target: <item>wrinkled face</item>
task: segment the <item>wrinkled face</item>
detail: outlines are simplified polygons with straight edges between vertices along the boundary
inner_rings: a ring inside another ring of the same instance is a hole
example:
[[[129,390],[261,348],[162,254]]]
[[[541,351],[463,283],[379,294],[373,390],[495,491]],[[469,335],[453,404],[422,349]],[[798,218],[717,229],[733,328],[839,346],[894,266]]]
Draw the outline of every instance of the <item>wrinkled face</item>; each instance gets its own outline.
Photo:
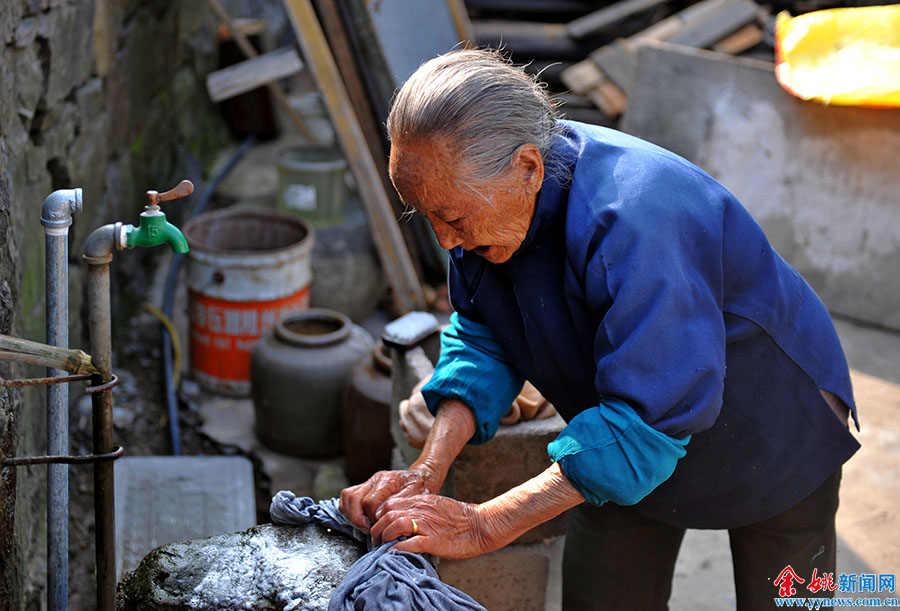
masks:
[[[503,175],[485,185],[467,184],[465,166],[442,141],[416,140],[411,142],[393,142],[390,156],[390,177],[403,202],[425,215],[432,227],[441,247],[448,250],[458,246],[472,251],[493,263],[503,263],[512,256],[524,240],[532,220],[536,197],[543,179],[543,164],[538,148],[526,144],[517,151],[511,168]]]

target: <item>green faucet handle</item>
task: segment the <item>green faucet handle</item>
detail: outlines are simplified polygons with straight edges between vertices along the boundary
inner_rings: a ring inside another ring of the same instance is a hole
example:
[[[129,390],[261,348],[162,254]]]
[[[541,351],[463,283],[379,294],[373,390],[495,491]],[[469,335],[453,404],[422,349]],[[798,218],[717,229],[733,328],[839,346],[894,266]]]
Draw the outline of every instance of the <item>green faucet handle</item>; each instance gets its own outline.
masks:
[[[194,186],[190,180],[182,180],[177,186],[172,189],[161,194],[154,190],[150,190],[146,192],[148,207],[158,207],[160,202],[169,201],[190,195],[194,191]]]

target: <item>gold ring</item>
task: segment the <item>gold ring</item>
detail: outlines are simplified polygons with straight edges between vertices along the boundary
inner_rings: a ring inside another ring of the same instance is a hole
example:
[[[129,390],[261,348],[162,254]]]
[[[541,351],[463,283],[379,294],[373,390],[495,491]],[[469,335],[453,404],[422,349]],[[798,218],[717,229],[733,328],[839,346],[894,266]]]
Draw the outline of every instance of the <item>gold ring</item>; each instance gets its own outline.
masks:
[[[411,518],[412,526],[412,531],[411,536],[415,536],[417,535],[419,530],[417,521],[413,518]]]

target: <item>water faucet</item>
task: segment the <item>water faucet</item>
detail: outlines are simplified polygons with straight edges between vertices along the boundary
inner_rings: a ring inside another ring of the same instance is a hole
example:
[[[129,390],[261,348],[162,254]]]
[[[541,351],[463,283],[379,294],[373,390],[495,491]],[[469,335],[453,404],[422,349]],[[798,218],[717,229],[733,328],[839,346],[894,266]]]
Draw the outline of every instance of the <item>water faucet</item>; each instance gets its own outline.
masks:
[[[147,191],[147,203],[140,217],[139,226],[125,225],[122,229],[124,237],[123,243],[125,247],[130,248],[138,246],[147,247],[168,243],[175,253],[185,253],[189,250],[187,242],[183,234],[177,227],[166,220],[166,216],[159,207],[160,202],[169,201],[190,195],[195,188],[189,180],[183,180],[174,188],[163,193],[159,193],[153,190]]]

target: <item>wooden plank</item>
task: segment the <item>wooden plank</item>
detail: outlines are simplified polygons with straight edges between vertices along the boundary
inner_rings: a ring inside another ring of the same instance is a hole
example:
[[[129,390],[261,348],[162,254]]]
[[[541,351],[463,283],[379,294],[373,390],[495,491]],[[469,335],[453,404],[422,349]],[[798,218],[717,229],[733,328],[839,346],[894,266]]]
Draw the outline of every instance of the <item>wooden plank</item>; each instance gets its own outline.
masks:
[[[221,22],[228,27],[235,42],[247,58],[253,59],[259,55],[253,46],[235,22],[219,0],[207,0],[218,16]],[[282,108],[304,137],[314,144],[318,142],[316,135],[311,131],[302,118],[290,104],[281,88],[271,83],[266,86],[270,94]]]
[[[667,40],[678,33],[687,22],[704,18],[729,2],[729,0],[704,0],[675,14],[626,39],[619,39],[592,52],[584,62],[592,62],[597,64],[602,78],[607,77],[607,69],[613,76],[611,78],[626,95],[633,81],[636,63],[634,46],[630,42],[647,39],[662,41]],[[574,90],[578,91],[571,81],[577,85],[581,80],[586,79],[585,87],[590,80],[588,69],[582,61],[562,73],[562,81]],[[593,90],[594,84],[587,88]]]
[[[637,42],[647,40],[675,42],[687,45],[709,46],[718,41],[724,43],[723,49],[734,49],[736,53],[758,42],[752,24],[738,32],[734,30],[755,19],[760,9],[752,0],[703,0],[627,38],[621,38],[592,52],[586,60],[563,72],[563,82],[573,89],[588,96],[605,112],[615,116],[624,111],[627,103],[627,96],[633,86],[637,68]],[[584,62],[595,64],[596,71],[591,71]],[[735,38],[722,40],[734,31]],[[570,82],[580,87],[585,90],[576,89]]]
[[[423,292],[371,153],[366,145],[365,138],[341,76],[310,0],[282,0],[306,60],[331,117],[344,152],[352,169],[384,272],[393,290],[396,305],[402,314],[426,306]]]
[[[383,1],[363,0],[342,0],[341,5],[348,9],[347,13],[353,16],[354,21],[348,21],[363,41],[362,48],[375,52],[388,68],[385,74],[392,82],[384,98],[390,100],[395,88],[401,85],[425,61],[459,46],[461,42],[454,19],[446,0]]]
[[[253,18],[237,17],[232,20],[232,26],[224,23],[220,23],[218,31],[218,36],[220,42],[231,38],[232,27],[236,30],[241,32],[245,36],[257,36],[263,34],[266,29],[266,23],[264,20]]]
[[[616,2],[608,6],[567,23],[567,30],[570,36],[576,39],[586,38],[637,13],[648,10],[665,3],[665,0],[625,0],[620,2]]]
[[[666,39],[670,43],[699,48],[706,48],[724,37],[756,19],[761,7],[751,0],[732,0],[708,13],[686,22],[684,27],[676,34]]]
[[[763,30],[757,25],[752,23],[747,25],[730,35],[718,41],[712,48],[716,51],[736,55],[749,49],[763,40]]]
[[[604,74],[622,90],[627,93],[632,87],[637,67],[636,48],[633,42],[627,39],[619,39],[590,54],[589,58],[594,61]]]
[[[607,79],[587,95],[607,116],[614,118],[622,114],[627,106],[627,98],[624,92]]]
[[[585,95],[601,84],[606,79],[595,62],[590,59],[587,59],[576,63],[562,73],[561,77],[566,87],[579,94]]]
[[[350,43],[337,0],[314,0],[317,15],[333,57],[362,130],[369,150],[372,155],[386,192],[391,193],[392,189],[388,179],[386,137],[381,125],[386,117],[377,118],[357,64],[353,48]]]
[[[480,44],[504,49],[515,57],[517,54],[524,58],[533,59],[581,60],[589,49],[582,48],[582,44],[570,37],[564,24],[531,22],[495,19],[489,20],[474,20],[472,24],[476,38]]]
[[[588,98],[609,117],[617,117],[623,112],[627,104],[627,98],[624,92],[614,83],[610,81],[599,67],[592,60],[588,59],[574,65],[572,69],[568,70],[564,73],[564,83],[574,91]]]
[[[206,82],[207,90],[213,102],[219,102],[300,72],[303,68],[303,64],[296,50],[292,47],[285,47],[210,73],[207,77]]]
[[[616,119],[610,117],[597,108],[596,104],[586,96],[571,92],[568,92],[552,96],[560,103],[559,111],[564,118],[598,125],[609,126],[611,127],[615,125]]]
[[[688,24],[697,22],[705,19],[728,4],[732,0],[703,0],[686,8],[637,33],[630,37],[633,40],[639,38],[643,40],[667,41],[674,37]]]

